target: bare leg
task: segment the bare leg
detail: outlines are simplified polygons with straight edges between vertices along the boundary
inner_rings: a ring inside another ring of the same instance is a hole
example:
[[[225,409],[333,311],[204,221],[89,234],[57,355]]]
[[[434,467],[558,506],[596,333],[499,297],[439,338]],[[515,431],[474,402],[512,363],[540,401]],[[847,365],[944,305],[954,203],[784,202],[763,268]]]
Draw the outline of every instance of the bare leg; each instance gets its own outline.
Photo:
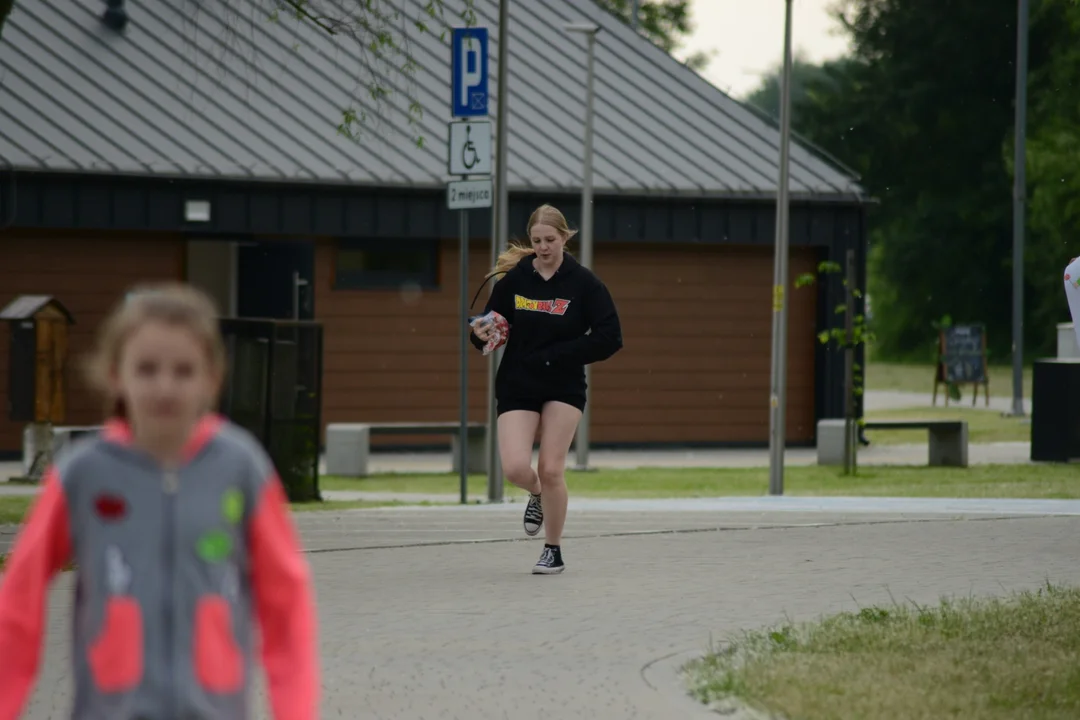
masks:
[[[568,495],[565,479],[565,467],[566,457],[582,414],[580,410],[568,404],[557,402],[548,402],[543,406],[540,428],[539,478],[542,489],[542,500],[547,544],[559,547],[567,513]]]
[[[500,459],[506,477],[512,484],[535,495],[541,492],[541,486],[538,476],[531,466],[533,446],[541,417],[538,413],[514,410],[504,413],[498,417],[498,432]]]

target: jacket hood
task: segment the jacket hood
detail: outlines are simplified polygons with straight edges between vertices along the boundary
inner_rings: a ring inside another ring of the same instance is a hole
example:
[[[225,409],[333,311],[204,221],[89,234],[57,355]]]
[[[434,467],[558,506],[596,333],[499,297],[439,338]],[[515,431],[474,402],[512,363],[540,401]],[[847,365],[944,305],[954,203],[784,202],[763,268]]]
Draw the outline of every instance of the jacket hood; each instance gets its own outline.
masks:
[[[581,267],[579,262],[568,252],[564,251],[563,260],[560,266],[552,278],[571,274]],[[532,265],[535,255],[531,253],[524,256],[518,263],[517,268],[522,271],[529,274],[537,272]]]

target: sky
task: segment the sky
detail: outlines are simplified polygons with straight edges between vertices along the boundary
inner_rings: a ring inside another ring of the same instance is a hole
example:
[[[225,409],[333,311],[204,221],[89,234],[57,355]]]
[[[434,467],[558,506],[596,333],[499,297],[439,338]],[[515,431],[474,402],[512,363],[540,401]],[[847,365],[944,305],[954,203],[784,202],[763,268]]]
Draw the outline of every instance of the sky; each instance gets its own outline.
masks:
[[[779,65],[783,52],[785,0],[691,0],[692,18],[695,29],[675,55],[680,59],[698,51],[715,52],[703,75],[720,89],[737,97],[744,97],[756,88],[762,76]],[[792,38],[793,54],[801,53],[810,62],[819,62],[842,55],[847,51],[847,39],[838,33],[839,27],[828,12],[837,0],[793,0]]]

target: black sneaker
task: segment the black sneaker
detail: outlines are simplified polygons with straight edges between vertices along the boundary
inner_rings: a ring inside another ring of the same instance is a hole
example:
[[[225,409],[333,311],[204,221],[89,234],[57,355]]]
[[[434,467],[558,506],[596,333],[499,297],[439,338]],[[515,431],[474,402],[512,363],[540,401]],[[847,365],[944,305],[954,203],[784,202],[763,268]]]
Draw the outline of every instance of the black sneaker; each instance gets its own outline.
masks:
[[[540,494],[531,494],[525,510],[523,523],[525,533],[529,536],[536,536],[542,527],[544,517]]]
[[[565,565],[561,556],[561,548],[549,545],[545,545],[539,560],[533,569],[532,574],[559,574],[565,570]]]

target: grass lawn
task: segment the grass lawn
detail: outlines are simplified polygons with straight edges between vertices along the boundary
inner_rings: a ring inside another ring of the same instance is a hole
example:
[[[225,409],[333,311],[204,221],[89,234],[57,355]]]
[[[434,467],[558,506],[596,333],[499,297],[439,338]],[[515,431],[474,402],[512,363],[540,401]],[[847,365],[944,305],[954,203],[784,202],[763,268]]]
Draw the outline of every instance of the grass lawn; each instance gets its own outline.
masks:
[[[934,367],[930,364],[907,364],[870,361],[867,365],[865,374],[867,390],[884,390],[917,392],[929,394],[933,392]],[[1008,365],[991,365],[988,369],[990,395],[997,397],[1012,397],[1012,368]],[[1032,367],[1025,367],[1023,377],[1024,398],[1031,398],[1032,376]],[[962,398],[960,402],[970,407],[973,390],[973,385],[961,386]],[[939,386],[939,404],[945,390],[944,386]],[[983,397],[983,388],[979,387],[980,403],[984,402]]]
[[[692,695],[720,710],[741,704],[778,717],[817,720],[840,718],[873,718],[877,720],[928,720],[945,717],[990,720],[1038,719],[1043,720],[1070,720],[1080,717],[1080,589],[1049,587],[1000,599],[948,599],[935,606],[900,605],[865,608],[804,625],[788,625],[747,633],[721,650],[685,667]]]
[[[869,421],[899,419],[965,420],[968,424],[969,443],[1031,441],[1031,420],[1004,416],[998,411],[971,408],[967,406],[951,406],[947,408],[939,406],[931,407],[868,412],[865,419]],[[927,430],[866,430],[866,436],[873,444],[888,445],[927,442]]]
[[[1058,498],[1080,498],[1080,482],[1077,468],[1070,465],[980,465],[967,468],[891,467],[861,467],[856,477],[845,477],[836,469],[816,466],[788,467],[785,473],[786,494],[808,496],[854,496]],[[682,469],[649,469],[607,470],[585,473],[568,471],[567,480],[572,495],[578,497],[633,498],[749,496],[767,494],[768,468]],[[402,498],[412,494],[457,494],[458,478],[455,473],[421,475],[380,475],[358,480],[329,476],[319,479],[322,489],[399,493]],[[485,493],[486,476],[472,475],[469,480],[471,493]],[[507,483],[506,497],[522,496],[522,492]]]

